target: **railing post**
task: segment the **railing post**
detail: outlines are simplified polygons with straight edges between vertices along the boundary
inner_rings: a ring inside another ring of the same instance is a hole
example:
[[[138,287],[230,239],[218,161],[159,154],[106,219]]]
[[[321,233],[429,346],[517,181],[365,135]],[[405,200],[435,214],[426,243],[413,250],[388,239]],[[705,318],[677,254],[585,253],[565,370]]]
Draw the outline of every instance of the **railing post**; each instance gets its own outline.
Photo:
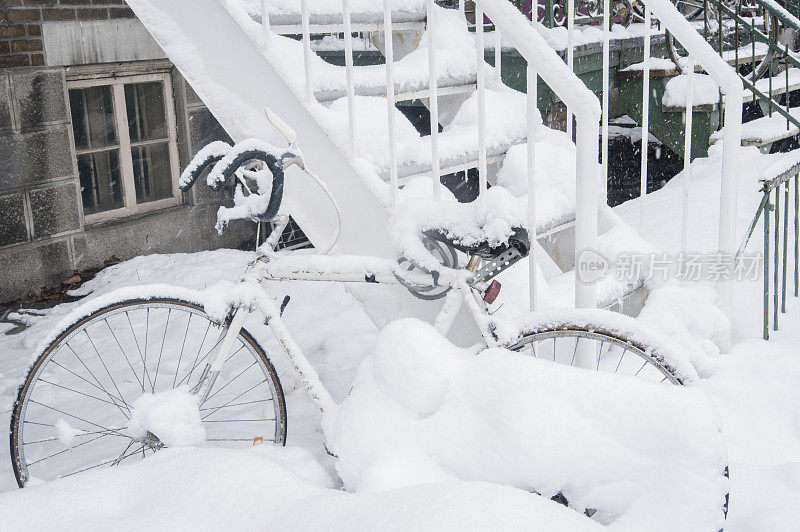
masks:
[[[528,230],[530,246],[529,259],[529,286],[530,312],[537,309],[537,281],[536,244],[537,225],[536,214],[536,201],[535,186],[536,182],[535,169],[535,144],[538,107],[538,75],[529,62],[526,69],[527,89],[527,147],[528,199]]]
[[[494,34],[495,39],[494,46],[494,63],[496,79],[497,83],[502,83],[502,36],[500,31],[495,25]]]
[[[391,187],[390,204],[393,208],[397,203],[398,189],[398,173],[396,155],[395,92],[393,73],[393,67],[394,57],[393,53],[391,0],[383,0],[384,8],[384,36],[387,112],[388,117],[389,143],[390,183]]]
[[[798,173],[794,177],[795,188],[794,186],[794,227],[795,231],[794,248],[794,296],[798,297],[799,293],[800,271],[800,218],[799,214],[800,206],[800,190],[798,189],[799,181]]]
[[[647,190],[647,173],[649,138],[649,113],[650,85],[651,33],[651,14],[649,2],[645,4],[644,36],[644,49],[643,66],[642,121],[641,158],[639,208],[640,212],[639,229],[639,233],[641,237],[645,237],[646,225],[646,218],[645,214]]]
[[[303,38],[303,51],[306,101],[309,103],[313,101],[313,89],[311,75],[311,57],[310,34],[309,13],[308,0],[301,0],[301,18]]]
[[[763,339],[769,341],[769,286],[770,282],[769,275],[769,256],[770,240],[769,223],[770,217],[769,213],[772,208],[769,197],[771,191],[765,186],[764,193],[767,199],[764,209],[764,235],[763,272]]]
[[[476,59],[477,84],[478,142],[478,158],[479,186],[478,195],[482,194],[487,187],[487,168],[485,134],[485,95],[484,44],[483,9],[480,1],[476,1],[475,7]]]
[[[788,229],[789,207],[789,181],[784,182],[784,214],[783,235],[782,264],[781,302],[781,312],[785,314],[786,310],[787,259],[788,251]]]
[[[695,62],[692,56],[687,57],[687,90],[685,115],[684,146],[684,159],[682,185],[681,252],[686,254],[688,243],[689,190],[690,186],[691,158],[691,152],[693,113],[693,82],[694,78]]]
[[[597,117],[578,116],[576,136],[576,215],[575,252],[576,260],[583,252],[597,249],[597,219],[598,207],[597,196],[598,124]],[[582,282],[578,270],[581,265],[577,262],[575,272],[575,308],[594,308],[596,304],[596,284]]]
[[[342,0],[343,10],[343,19],[345,32],[344,37],[347,86],[349,133],[353,156],[358,157],[357,142],[357,134],[355,110],[355,94],[353,68],[354,70],[353,60],[352,29],[350,5],[350,0]]]
[[[775,213],[774,244],[774,274],[773,285],[774,289],[773,302],[773,328],[776,332],[778,329],[779,301],[779,296],[778,292],[779,286],[779,257],[780,235],[779,231],[780,225],[780,184],[775,189]]]
[[[438,74],[436,62],[435,29],[435,0],[428,0],[427,13],[428,51],[429,73],[429,102],[431,137],[431,174],[433,190],[433,198],[437,201],[441,199],[441,194],[439,148],[439,134],[438,130],[439,124],[438,101]]]
[[[264,49],[265,55],[269,53],[271,42],[271,35],[270,26],[268,5],[270,0],[262,0],[261,5],[262,28],[262,32],[264,37]]]
[[[603,0],[602,70],[602,114],[601,147],[601,177],[602,197],[605,205],[608,203],[608,185],[609,117],[610,65],[610,6],[611,0]]]
[[[570,71],[574,72],[574,3],[578,0],[563,0],[567,8],[567,64]],[[569,139],[573,140],[573,116],[568,106],[566,112],[566,132]]]

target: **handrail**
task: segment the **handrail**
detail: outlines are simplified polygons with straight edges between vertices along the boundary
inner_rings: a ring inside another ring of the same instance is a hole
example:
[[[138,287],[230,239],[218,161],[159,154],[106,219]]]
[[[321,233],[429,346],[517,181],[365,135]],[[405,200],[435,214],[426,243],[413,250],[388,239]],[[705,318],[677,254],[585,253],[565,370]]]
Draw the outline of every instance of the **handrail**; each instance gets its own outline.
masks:
[[[681,44],[693,58],[717,83],[725,98],[723,146],[718,246],[718,252],[733,254],[736,249],[736,229],[739,173],[739,155],[741,140],[742,110],[744,86],[738,74],[711,46],[684,17],[670,0],[642,0],[666,28]],[[718,280],[717,289],[720,305],[726,315],[730,316],[733,304],[733,286],[730,280]]]
[[[764,288],[763,311],[763,339],[769,340],[770,299],[773,303],[773,330],[777,331],[779,313],[786,313],[787,268],[790,191],[792,178],[794,178],[794,295],[797,298],[800,291],[800,267],[798,261],[800,257],[800,218],[799,214],[800,196],[800,154],[792,152],[767,167],[760,176],[762,199],[734,258],[734,265],[738,265],[762,215],[764,223],[763,262],[763,282]],[[774,218],[773,275],[770,277],[770,215],[774,211]],[[780,206],[781,186],[784,190],[783,237],[781,242]],[[770,278],[772,277],[774,293],[770,298]],[[775,202],[771,203],[771,195],[775,190]],[[778,292],[779,284],[781,288],[780,298]],[[780,251],[782,241],[782,256]]]

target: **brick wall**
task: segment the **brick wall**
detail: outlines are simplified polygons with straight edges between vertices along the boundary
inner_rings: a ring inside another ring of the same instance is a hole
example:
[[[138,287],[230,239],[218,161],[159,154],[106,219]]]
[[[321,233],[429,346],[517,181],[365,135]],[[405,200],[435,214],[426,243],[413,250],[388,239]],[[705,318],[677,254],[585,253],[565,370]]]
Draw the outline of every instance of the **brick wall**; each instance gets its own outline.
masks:
[[[0,0],[0,68],[22,66],[39,66],[44,64],[43,46],[41,36],[42,30],[41,23],[51,21],[102,20],[121,18],[135,18],[133,13],[123,0]]]

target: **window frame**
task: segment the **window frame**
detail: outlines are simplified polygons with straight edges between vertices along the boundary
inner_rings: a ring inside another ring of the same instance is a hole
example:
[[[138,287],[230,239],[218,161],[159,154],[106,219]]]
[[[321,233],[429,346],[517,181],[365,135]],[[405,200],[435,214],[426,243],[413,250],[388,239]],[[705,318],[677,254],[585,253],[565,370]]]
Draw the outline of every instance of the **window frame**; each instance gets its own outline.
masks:
[[[122,181],[124,207],[91,214],[83,213],[83,202],[81,201],[81,210],[86,224],[94,224],[166,208],[182,203],[182,194],[179,187],[179,156],[177,142],[177,128],[171,80],[169,73],[155,73],[151,74],[113,77],[101,77],[68,81],[66,90],[103,86],[111,86],[112,103],[117,140],[116,144],[101,148],[74,149],[76,163],[79,155],[119,149],[120,173]],[[167,138],[150,141],[131,143],[128,122],[127,107],[125,97],[125,85],[144,82],[161,82],[167,123]],[[170,161],[170,173],[172,196],[164,199],[143,203],[137,203],[134,176],[132,152],[133,147],[162,143],[167,142]],[[70,124],[72,125],[71,112],[70,108]]]

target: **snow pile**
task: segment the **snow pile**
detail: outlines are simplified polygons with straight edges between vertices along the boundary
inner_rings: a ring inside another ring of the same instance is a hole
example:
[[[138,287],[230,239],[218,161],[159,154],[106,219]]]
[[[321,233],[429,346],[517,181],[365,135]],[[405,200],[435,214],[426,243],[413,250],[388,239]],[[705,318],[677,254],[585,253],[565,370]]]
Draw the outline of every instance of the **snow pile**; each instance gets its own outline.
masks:
[[[722,507],[728,485],[722,471],[726,465],[726,449],[715,408],[702,392],[686,387],[651,384],[635,377],[623,377],[563,366],[502,349],[485,350],[479,354],[453,346],[428,325],[411,319],[395,322],[383,330],[373,356],[362,362],[352,391],[328,426],[329,443],[339,457],[337,469],[347,488],[358,492],[391,489],[413,484],[453,478],[483,480],[539,492],[548,498],[561,491],[575,508],[598,508],[597,519],[620,530],[717,530],[723,527]]]
[[[139,463],[101,470],[7,493],[0,497],[0,513],[3,517],[3,528],[11,530],[292,530],[305,531],[332,530],[385,530],[389,531],[428,530],[540,530],[573,532],[602,529],[580,514],[543,498],[517,489],[480,482],[442,482],[378,493],[352,494],[336,489],[332,480],[306,450],[260,445],[250,450],[214,449],[210,448],[166,449]]]
[[[301,13],[301,0],[270,0],[267,4],[270,15],[295,15]],[[340,0],[314,0],[308,3],[310,13],[318,15],[342,15],[342,4]],[[366,13],[383,14],[383,2],[378,3],[373,0],[351,0],[351,13]],[[425,0],[390,0],[392,11],[402,11],[424,13],[425,7]],[[240,0],[250,14],[261,17],[262,0]]]
[[[706,105],[712,105],[718,103],[719,99],[719,86],[710,75],[695,73],[692,82],[692,102],[693,106]],[[672,78],[666,83],[665,90],[662,100],[662,104],[667,107],[686,107],[687,103],[688,89],[688,75],[680,75]]]
[[[145,393],[133,402],[131,416],[128,427],[131,436],[136,439],[142,440],[146,437],[148,432],[155,435],[158,439],[168,447],[188,447],[201,446],[205,443],[206,433],[205,429],[202,425],[196,396],[189,393],[187,387],[181,387],[155,394]]]
[[[422,233],[428,230],[443,230],[448,238],[464,246],[470,246],[485,242],[492,246],[498,246],[507,243],[515,228],[524,228],[526,224],[526,214],[525,205],[500,186],[489,189],[473,202],[466,204],[451,202],[442,202],[427,198],[412,198],[405,201],[397,207],[389,222],[389,235],[400,256],[412,260],[421,266],[430,270],[438,270],[441,266],[434,256],[426,249],[421,239]]]

